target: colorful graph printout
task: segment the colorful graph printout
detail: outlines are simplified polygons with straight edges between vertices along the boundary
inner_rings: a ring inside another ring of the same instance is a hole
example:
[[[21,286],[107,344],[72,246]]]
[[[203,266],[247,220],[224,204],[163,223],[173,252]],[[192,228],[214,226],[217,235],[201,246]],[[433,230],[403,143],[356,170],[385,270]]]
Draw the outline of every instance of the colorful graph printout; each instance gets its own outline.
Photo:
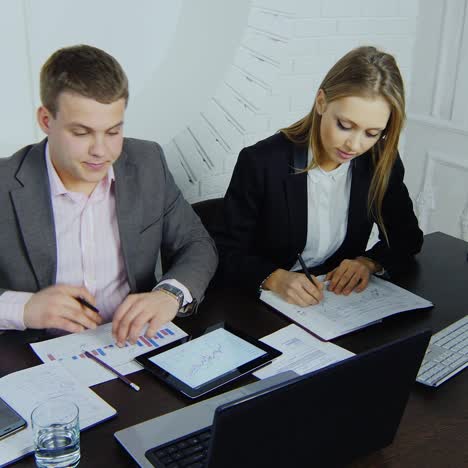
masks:
[[[140,336],[135,345],[133,345],[141,348],[145,353],[152,349],[156,349],[170,341],[165,339],[168,337],[175,336],[176,332],[168,328],[164,328],[157,333],[154,338],[148,338],[144,336]],[[83,351],[87,350],[97,357],[112,355],[112,352],[119,349],[115,344],[109,344],[98,348],[89,350],[83,348]],[[49,361],[56,361],[54,360],[62,361],[70,358],[62,356],[57,358],[53,353],[47,353],[47,357]],[[74,360],[81,359],[88,359],[83,352],[70,356]],[[132,347],[127,342],[122,349]]]
[[[174,341],[187,335],[184,331],[171,322],[162,327],[153,338],[147,338],[143,335],[138,338],[137,343],[133,345],[127,344],[121,348],[117,347],[111,333],[112,324],[108,323],[93,330],[87,330],[81,333],[67,335],[30,345],[43,362],[52,362],[57,361],[75,375],[79,376],[81,383],[91,386],[117,377],[112,373],[84,355],[85,350],[90,352],[120,372],[125,375],[142,369],[140,365],[134,361],[135,357]]]

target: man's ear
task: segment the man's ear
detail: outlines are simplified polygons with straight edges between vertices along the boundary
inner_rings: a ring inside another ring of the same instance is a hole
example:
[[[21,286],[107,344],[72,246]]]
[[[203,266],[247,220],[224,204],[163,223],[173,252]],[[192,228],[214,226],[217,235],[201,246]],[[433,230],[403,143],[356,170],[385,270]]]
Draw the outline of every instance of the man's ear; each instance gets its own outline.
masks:
[[[52,114],[50,112],[46,107],[42,106],[40,106],[37,111],[36,115],[38,124],[42,130],[42,131],[48,135],[50,131],[50,122],[53,118]]]
[[[327,102],[325,93],[323,89],[319,89],[319,90],[316,97],[315,106],[318,114],[321,115],[325,112],[327,106]]]

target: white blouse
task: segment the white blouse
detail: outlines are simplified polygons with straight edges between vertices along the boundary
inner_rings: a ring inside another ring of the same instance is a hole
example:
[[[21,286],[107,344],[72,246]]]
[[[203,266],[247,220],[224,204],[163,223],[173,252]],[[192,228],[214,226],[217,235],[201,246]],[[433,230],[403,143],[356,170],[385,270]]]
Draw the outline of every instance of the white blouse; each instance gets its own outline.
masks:
[[[308,201],[307,236],[306,244],[302,256],[306,265],[310,268],[322,263],[332,255],[342,244],[346,235],[352,174],[350,162],[346,162],[329,172],[324,171],[320,166],[308,171],[307,181]],[[302,268],[297,260],[291,271],[296,271]],[[312,154],[309,148],[309,163],[312,159]]]

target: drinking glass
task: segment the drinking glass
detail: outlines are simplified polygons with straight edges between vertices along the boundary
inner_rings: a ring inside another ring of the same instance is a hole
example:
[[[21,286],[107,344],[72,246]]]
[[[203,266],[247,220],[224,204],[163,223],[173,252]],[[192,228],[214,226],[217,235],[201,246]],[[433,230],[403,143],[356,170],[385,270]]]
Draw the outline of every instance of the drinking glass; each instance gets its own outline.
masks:
[[[79,417],[79,407],[74,403],[67,400],[57,398],[45,401],[34,409],[31,415],[31,419],[34,441],[36,465],[41,468],[50,467],[56,468],[75,467],[79,464],[80,458],[80,440]]]

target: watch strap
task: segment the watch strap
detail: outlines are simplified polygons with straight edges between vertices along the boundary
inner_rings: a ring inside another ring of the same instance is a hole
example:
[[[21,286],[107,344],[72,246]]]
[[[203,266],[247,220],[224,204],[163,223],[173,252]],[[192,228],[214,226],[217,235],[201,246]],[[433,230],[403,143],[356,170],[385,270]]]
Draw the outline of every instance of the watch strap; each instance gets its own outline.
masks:
[[[168,295],[169,295],[177,300],[179,304],[179,310],[182,308],[184,300],[184,295],[182,291],[178,288],[177,287],[167,283],[164,283],[159,285],[153,290],[156,291],[160,291]]]

